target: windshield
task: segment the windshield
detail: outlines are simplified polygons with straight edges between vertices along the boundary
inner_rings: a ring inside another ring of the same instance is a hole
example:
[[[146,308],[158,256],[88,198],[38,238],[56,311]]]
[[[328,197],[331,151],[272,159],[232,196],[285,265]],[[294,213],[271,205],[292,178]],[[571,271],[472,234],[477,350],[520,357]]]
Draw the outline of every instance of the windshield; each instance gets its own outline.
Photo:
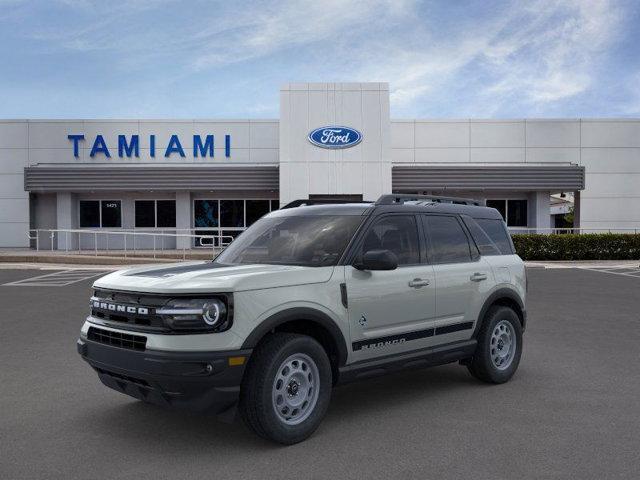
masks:
[[[363,216],[334,216],[314,215],[312,216],[286,216],[262,218],[251,226],[217,257],[214,262],[224,264],[276,264],[310,266],[315,267],[336,265],[349,241],[362,221]]]

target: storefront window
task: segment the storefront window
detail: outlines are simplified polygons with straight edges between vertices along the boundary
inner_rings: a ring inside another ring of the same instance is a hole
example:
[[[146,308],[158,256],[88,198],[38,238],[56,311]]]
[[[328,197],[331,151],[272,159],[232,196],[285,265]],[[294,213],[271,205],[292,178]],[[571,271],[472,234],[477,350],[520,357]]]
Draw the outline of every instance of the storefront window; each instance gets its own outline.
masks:
[[[270,211],[270,200],[246,200],[246,225],[247,227],[251,225],[260,218],[264,215]]]
[[[176,204],[174,200],[137,200],[135,203],[135,228],[174,228],[176,224]]]
[[[226,244],[242,233],[245,228],[250,226],[263,216],[271,211],[278,209],[279,205],[278,200],[249,199],[245,200],[238,199],[206,200],[196,199],[194,203],[194,225],[196,235],[223,235],[221,243]],[[218,238],[213,239],[196,237],[194,241],[194,246],[203,246],[218,245]]]
[[[108,201],[103,200],[101,203],[101,226],[104,228],[121,228],[121,202],[108,200]]]
[[[218,200],[195,200],[194,205],[194,226],[197,228],[214,228],[219,226],[218,221]]]
[[[493,199],[485,201],[487,206],[498,210],[509,227],[528,227],[528,203],[526,199],[517,200]]]
[[[79,210],[80,208],[80,227],[85,228],[100,228],[100,201],[80,201]]]
[[[505,221],[506,221],[506,200],[487,200],[486,203],[487,207],[489,207],[497,209],[500,213]]]
[[[148,201],[135,201],[135,228],[151,228],[155,227],[155,200]]]
[[[244,200],[220,200],[220,216],[221,226],[226,227],[236,227],[240,228],[244,227]]]
[[[121,201],[117,200],[93,200],[89,201],[79,201],[80,219],[80,228],[121,228]]]
[[[157,218],[156,223],[157,227],[162,228],[174,228],[176,225],[176,202],[173,200],[157,200]]]
[[[514,227],[525,227],[528,225],[527,212],[527,200],[507,200],[507,225]]]

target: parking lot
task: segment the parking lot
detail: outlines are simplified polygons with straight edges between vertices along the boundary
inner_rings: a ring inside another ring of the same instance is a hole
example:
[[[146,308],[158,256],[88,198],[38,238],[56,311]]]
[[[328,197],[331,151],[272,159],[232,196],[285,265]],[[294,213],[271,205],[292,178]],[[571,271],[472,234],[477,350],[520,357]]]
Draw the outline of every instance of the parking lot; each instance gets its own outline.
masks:
[[[494,387],[479,383],[457,364],[396,374],[336,388],[327,417],[312,439],[290,447],[275,446],[254,436],[238,421],[230,426],[207,417],[153,407],[105,388],[76,352],[75,341],[87,310],[91,283],[97,276],[64,273],[33,280],[54,271],[0,269],[0,390],[0,479],[66,478],[101,479],[228,478],[368,478],[579,479],[636,478],[640,476],[640,279],[630,268],[617,272],[580,269],[529,269],[528,329],[525,335],[525,349],[519,371],[510,383]]]

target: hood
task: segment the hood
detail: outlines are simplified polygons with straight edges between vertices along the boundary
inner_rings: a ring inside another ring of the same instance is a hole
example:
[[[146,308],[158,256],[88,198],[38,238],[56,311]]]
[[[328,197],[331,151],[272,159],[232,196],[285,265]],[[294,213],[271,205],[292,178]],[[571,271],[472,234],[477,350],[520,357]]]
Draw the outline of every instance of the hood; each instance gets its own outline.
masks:
[[[108,289],[154,293],[202,293],[233,292],[327,282],[330,278],[334,267],[313,267],[253,264],[249,265],[225,266],[209,262],[193,262],[147,267],[142,267],[118,271],[105,276],[94,282],[94,287]]]

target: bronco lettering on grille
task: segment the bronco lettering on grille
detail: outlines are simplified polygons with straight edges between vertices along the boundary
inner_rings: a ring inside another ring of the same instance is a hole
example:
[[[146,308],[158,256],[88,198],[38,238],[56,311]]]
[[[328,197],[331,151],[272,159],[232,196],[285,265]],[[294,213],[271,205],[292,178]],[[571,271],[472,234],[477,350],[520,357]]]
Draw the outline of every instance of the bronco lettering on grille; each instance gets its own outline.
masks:
[[[147,307],[140,307],[124,305],[110,303],[108,302],[103,302],[96,300],[92,300],[90,305],[94,308],[103,310],[107,310],[121,313],[125,313],[141,315],[148,315],[149,311]]]

